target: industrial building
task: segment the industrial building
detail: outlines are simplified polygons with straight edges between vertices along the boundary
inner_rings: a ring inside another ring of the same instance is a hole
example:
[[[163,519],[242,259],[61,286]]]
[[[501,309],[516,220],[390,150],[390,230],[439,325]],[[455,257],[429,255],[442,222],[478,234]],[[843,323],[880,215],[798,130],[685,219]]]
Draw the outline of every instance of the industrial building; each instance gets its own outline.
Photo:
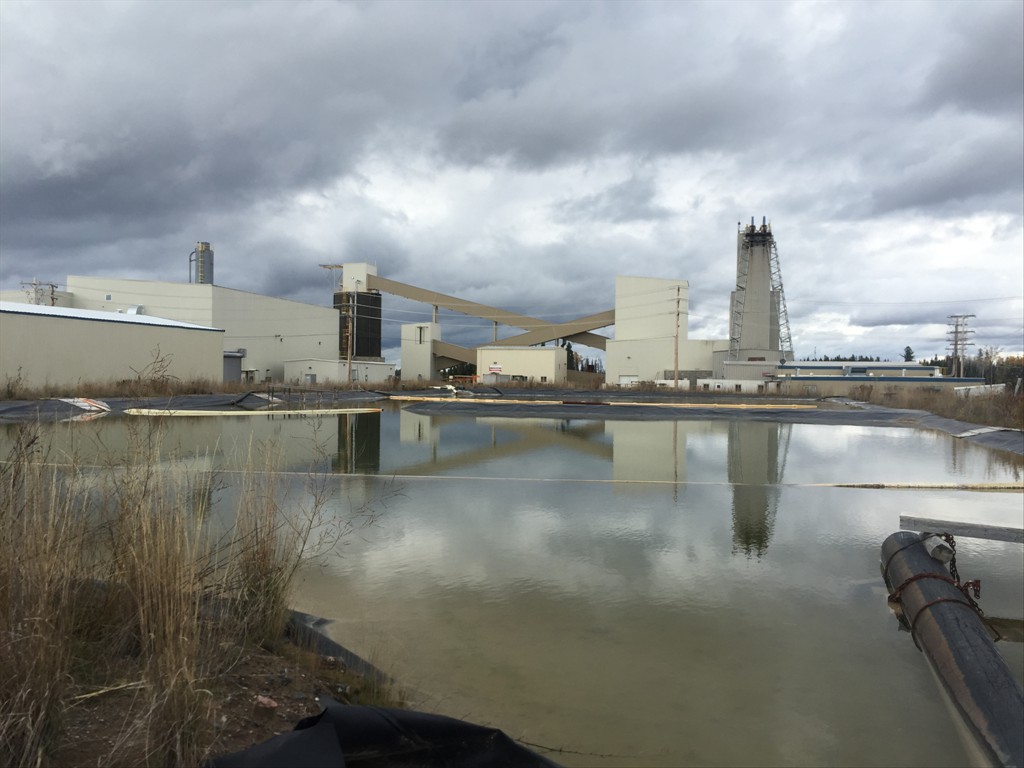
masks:
[[[0,368],[5,376],[18,369],[46,372],[32,380],[59,383],[125,378],[110,366],[95,367],[92,362],[118,352],[118,345],[107,347],[107,339],[97,333],[95,322],[127,323],[138,334],[138,343],[149,352],[155,348],[156,328],[217,330],[215,346],[206,339],[191,350],[175,349],[175,374],[178,378],[309,383],[383,382],[394,376],[395,366],[380,359],[378,323],[376,358],[353,358],[338,309],[265,296],[213,284],[213,251],[209,243],[199,242],[190,257],[190,271],[194,262],[196,282],[183,283],[72,275],[67,278],[66,290],[8,291],[1,296],[21,308],[37,306],[24,301],[42,299],[54,309],[63,310],[60,346],[17,345],[11,338],[16,327],[23,332],[22,339],[33,339],[33,333],[22,330],[26,323],[44,326],[39,312],[14,320],[15,310],[4,311],[2,333],[5,351]],[[54,358],[77,362],[44,366],[39,362],[40,349],[52,351]],[[159,336],[161,354],[170,353],[170,342]],[[135,355],[125,358],[133,368],[141,368]],[[200,354],[208,356],[200,365],[193,359]],[[95,355],[87,352],[95,347],[103,347]]]
[[[624,276],[615,278],[615,308],[563,323],[553,323],[380,277],[374,266],[363,263],[337,265],[342,271],[340,291],[336,296],[336,306],[346,307],[361,326],[380,324],[380,293],[389,293],[433,306],[432,322],[402,325],[401,336],[402,377],[405,382],[439,380],[442,371],[460,362],[476,364],[478,376],[541,383],[559,383],[571,380],[572,371],[561,371],[550,362],[558,357],[546,344],[561,340],[605,351],[606,384],[631,387],[645,381],[681,388],[693,388],[701,378],[723,378],[729,365],[729,376],[761,379],[762,374],[793,358],[778,256],[770,225],[764,220],[759,228],[752,219],[750,226],[737,228],[736,288],[731,294],[730,339],[689,340],[687,327],[689,286],[685,280]],[[493,340],[469,349],[444,341],[438,317],[439,307],[493,322]],[[614,339],[592,332],[614,325]],[[501,327],[519,331],[509,336],[499,337]]]
[[[146,372],[159,370],[160,375],[186,380],[221,381],[223,373],[222,357],[224,330],[216,328],[141,315],[0,301],[0,382],[16,383],[27,388],[135,379]]]
[[[569,345],[578,345],[604,351],[605,385],[626,387],[647,383],[686,389],[748,393],[833,394],[896,377],[895,370],[876,364],[871,371],[795,363],[777,249],[768,221],[737,228],[735,288],[730,295],[729,338],[689,339],[689,284],[686,280],[631,276],[616,276],[614,307],[565,322],[551,322],[381,277],[375,265],[359,262],[319,266],[340,271],[331,306],[316,306],[223,287],[213,284],[213,248],[201,241],[190,255],[189,283],[179,283],[102,277],[68,276],[66,289],[31,287],[28,302],[98,315],[61,315],[64,342],[88,350],[98,341],[93,327],[81,321],[102,316],[136,330],[142,347],[172,327],[181,331],[216,330],[219,345],[213,353],[211,337],[187,352],[179,351],[183,371],[222,371],[223,379],[315,385],[384,383],[395,378],[395,365],[382,358],[382,296],[386,293],[432,306],[431,321],[400,326],[402,380],[407,383],[438,381],[445,370],[461,363],[475,365],[479,381],[561,385],[584,382],[584,375],[571,369]],[[42,312],[7,321],[17,313],[4,309],[4,373],[30,367],[48,381],[61,376],[77,380],[94,377],[90,359],[79,361],[90,371],[87,376],[75,365],[41,364],[32,359],[39,348],[12,344],[8,330],[30,323]],[[491,322],[491,340],[468,348],[443,339],[440,308]],[[939,372],[912,364],[898,364],[900,379],[936,378]],[[614,326],[614,338],[594,332]],[[199,354],[215,356],[216,360],[192,360]],[[16,292],[6,292],[0,299],[17,300]],[[172,343],[160,336],[162,352]],[[66,362],[82,357],[68,354]],[[150,323],[160,317],[166,325]]]

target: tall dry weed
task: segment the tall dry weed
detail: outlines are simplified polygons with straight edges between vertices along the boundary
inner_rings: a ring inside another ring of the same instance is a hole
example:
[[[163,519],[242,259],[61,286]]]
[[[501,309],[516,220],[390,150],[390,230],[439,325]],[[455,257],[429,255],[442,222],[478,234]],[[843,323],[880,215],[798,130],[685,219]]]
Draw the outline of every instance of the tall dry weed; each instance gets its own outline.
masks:
[[[345,519],[331,504],[338,477],[310,471],[300,490],[280,484],[277,445],[252,445],[233,516],[212,508],[216,473],[186,469],[161,453],[164,437],[159,421],[139,420],[129,428],[123,452],[112,455],[106,468],[86,470],[47,461],[35,426],[22,428],[0,474],[0,765],[44,764],[61,737],[62,715],[87,684],[90,697],[129,686],[138,692],[108,759],[109,764],[194,765],[201,763],[214,741],[209,684],[229,663],[224,650],[253,644],[275,647],[282,637],[290,594],[298,567],[334,547],[360,522],[373,520],[369,509],[361,508]]]
[[[19,429],[10,455],[0,467],[0,675],[0,763],[7,765],[35,765],[43,762],[59,736],[72,653],[72,613],[69,609],[79,569],[83,534],[82,516],[76,507],[79,496],[76,471],[57,472],[39,451],[37,430],[30,424]]]

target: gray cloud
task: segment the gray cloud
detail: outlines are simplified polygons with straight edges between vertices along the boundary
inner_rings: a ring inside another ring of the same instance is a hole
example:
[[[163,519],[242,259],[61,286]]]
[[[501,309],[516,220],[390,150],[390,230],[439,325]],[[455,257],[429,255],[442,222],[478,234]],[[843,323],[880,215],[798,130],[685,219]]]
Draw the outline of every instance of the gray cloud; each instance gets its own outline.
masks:
[[[0,288],[13,288],[34,277],[61,282],[69,272],[184,280],[195,240],[213,241],[221,284],[326,304],[330,280],[316,264],[348,260],[371,261],[388,277],[555,320],[611,307],[616,273],[682,278],[691,281],[691,337],[722,332],[734,279],[735,222],[766,214],[774,221],[796,338],[809,345],[874,343],[817,326],[822,299],[851,324],[929,334],[928,309],[875,314],[873,302],[897,302],[913,294],[941,300],[1021,291],[1024,236],[1023,6],[1016,2],[917,4],[693,3],[81,3],[0,3]],[[396,300],[390,328],[421,310]],[[1012,349],[1013,323],[984,325]],[[971,270],[951,267],[951,252],[970,254]]]
[[[619,223],[642,221],[654,221],[668,218],[673,214],[669,209],[656,203],[657,189],[656,181],[649,177],[644,178],[635,176],[597,193],[586,195],[575,199],[562,201],[553,206],[555,219],[572,223],[579,220]]]
[[[1024,107],[1024,7],[1017,1],[974,4],[956,15],[958,24],[951,32],[952,40],[944,49],[942,58],[930,74],[921,96],[921,106],[928,110],[935,104],[950,105],[960,109],[1019,117]]]

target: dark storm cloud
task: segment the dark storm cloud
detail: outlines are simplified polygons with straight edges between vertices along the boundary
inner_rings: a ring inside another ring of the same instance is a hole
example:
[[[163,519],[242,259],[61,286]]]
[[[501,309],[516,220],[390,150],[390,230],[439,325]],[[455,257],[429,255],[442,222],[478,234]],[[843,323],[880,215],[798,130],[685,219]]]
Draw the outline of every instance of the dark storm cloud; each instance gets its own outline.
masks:
[[[7,56],[4,61],[3,112],[4,116],[2,196],[8,241],[41,234],[38,224],[52,220],[70,223],[84,231],[106,228],[115,218],[123,221],[115,231],[160,229],[192,212],[212,208],[232,210],[320,186],[348,172],[394,97],[415,94],[413,69],[384,66],[374,82],[353,75],[369,65],[358,58],[368,45],[347,22],[352,13],[315,4],[243,6],[219,2],[197,16],[178,4],[117,4],[100,8],[54,3],[80,21],[72,73],[49,89],[38,89],[32,62]],[[2,49],[35,44],[27,30],[14,28]],[[60,59],[67,54],[56,44],[35,49],[36,56]],[[290,31],[277,25],[286,20],[296,24]],[[73,123],[59,118],[73,113]]]
[[[557,203],[554,207],[555,219],[567,222],[586,221],[600,221],[618,223],[661,220],[671,216],[673,211],[656,203],[657,189],[656,181],[652,178],[635,176],[600,192]]]
[[[539,69],[531,80],[506,87],[494,87],[457,106],[438,128],[439,146],[447,159],[468,165],[500,161],[530,169],[570,163],[597,153],[623,153],[642,156],[740,148],[764,134],[764,126],[783,120],[787,81],[780,56],[756,31],[757,19],[768,18],[765,10],[750,8],[754,20],[749,35],[726,32],[736,46],[713,45],[711,37],[723,34],[716,26],[724,22],[704,5],[637,5],[650,13],[624,13],[624,6],[598,4],[587,24],[569,18],[549,37],[559,43],[542,49],[548,69]],[[596,26],[595,18],[610,26]]]
[[[951,34],[952,40],[944,46],[942,58],[930,74],[921,99],[921,106],[928,109],[934,103],[951,105],[961,109],[1019,116],[1024,108],[1024,4],[1012,1],[976,3],[971,5],[971,11],[957,18],[960,22]]]
[[[998,210],[1019,209],[1024,193],[1021,182],[1024,177],[1024,134],[1017,127],[999,130],[980,130],[977,135],[954,141],[950,144],[935,146],[932,154],[902,168],[893,168],[890,178],[881,182],[871,193],[870,214],[883,214],[910,209],[930,211],[937,213],[960,213],[973,202]]]

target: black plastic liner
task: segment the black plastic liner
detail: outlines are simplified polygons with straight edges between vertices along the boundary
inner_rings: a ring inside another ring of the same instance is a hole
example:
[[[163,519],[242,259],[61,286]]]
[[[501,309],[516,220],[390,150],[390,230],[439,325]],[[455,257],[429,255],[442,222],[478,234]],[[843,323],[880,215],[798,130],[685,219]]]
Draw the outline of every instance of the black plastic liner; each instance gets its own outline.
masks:
[[[278,768],[282,766],[302,766],[306,768],[341,768],[345,766],[364,768],[411,768],[415,766],[446,768],[483,768],[487,766],[506,766],[510,768],[548,768],[557,764],[517,743],[499,730],[433,714],[391,708],[341,705],[326,697],[319,697],[325,708],[319,715],[301,720],[292,732],[276,736],[242,751],[215,758],[207,764],[212,768]]]
[[[184,395],[169,397],[125,398],[94,398],[110,408],[109,413],[92,412],[59,399],[24,401],[0,401],[0,424],[36,421],[58,421],[86,417],[101,418],[124,415],[124,411],[130,408],[208,410],[222,410],[237,409],[241,411],[272,410],[268,397],[250,392],[246,393],[207,395]],[[285,391],[272,393],[278,407],[343,407],[384,400],[387,396],[376,392],[358,391],[318,392]]]
[[[545,768],[558,765],[516,742],[499,730],[443,716],[402,709],[340,704],[326,695],[317,698],[325,709],[318,715],[300,720],[292,732],[279,735],[241,751],[213,758],[207,768],[277,768],[281,766],[298,766],[314,768],[321,766],[397,767],[480,768],[484,766],[508,766],[512,768]],[[387,684],[393,681],[384,672],[327,636],[324,630],[331,620],[291,610],[285,632],[293,643],[316,653],[335,657],[347,668],[376,683]]]

